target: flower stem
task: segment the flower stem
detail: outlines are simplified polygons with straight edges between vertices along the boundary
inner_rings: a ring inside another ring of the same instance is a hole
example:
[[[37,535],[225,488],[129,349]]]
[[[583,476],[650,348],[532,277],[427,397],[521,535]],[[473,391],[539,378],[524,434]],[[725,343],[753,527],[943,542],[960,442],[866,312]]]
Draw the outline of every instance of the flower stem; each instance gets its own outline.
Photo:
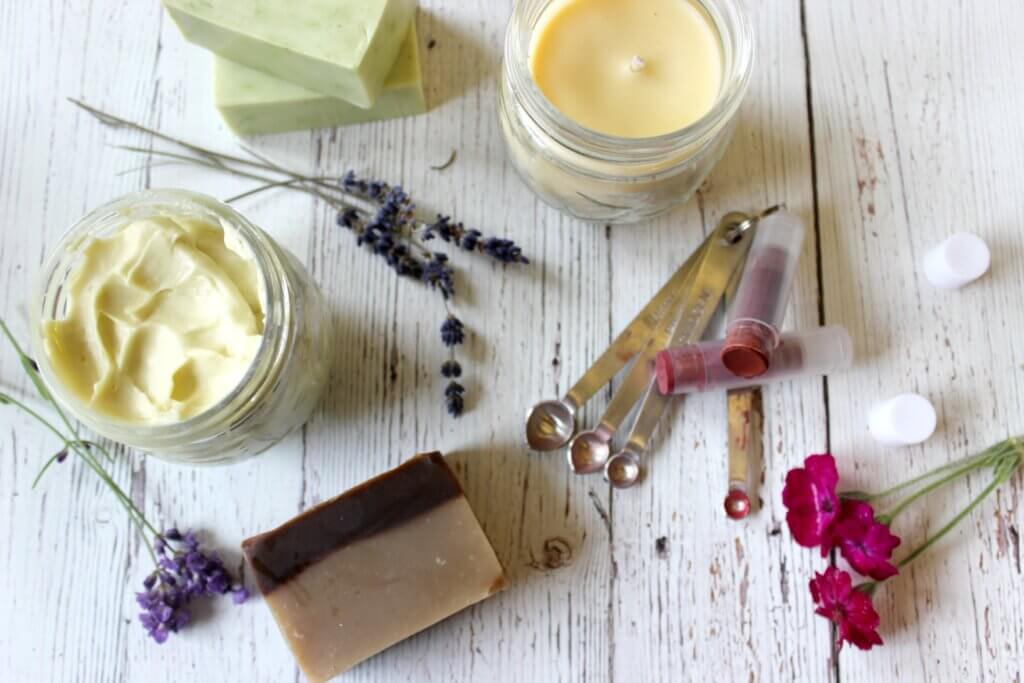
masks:
[[[62,454],[66,456],[68,451],[59,451],[48,459],[42,468],[37,474],[32,483],[31,488],[35,488],[45,473],[53,464],[59,460]],[[94,442],[86,440],[65,441],[65,449],[75,449],[79,446],[83,446],[87,448],[97,446]]]
[[[979,505],[983,502],[986,497],[1002,483],[998,478],[994,478],[992,482],[963,510],[938,531],[935,535],[929,538],[921,545],[916,548],[906,557],[897,564],[898,567],[902,568],[911,562],[946,535],[950,531]]]
[[[988,464],[989,460],[998,456],[1001,449],[1013,446],[1007,443],[1011,440],[1006,440],[987,449],[980,453],[945,464],[876,494],[858,494],[851,496],[845,493],[840,497],[852,497],[869,502],[879,500],[890,496],[897,492],[918,484],[953,469],[970,466],[974,468],[978,468]]]
[[[877,589],[880,583],[879,581],[870,581],[868,582],[864,582],[854,586],[854,589],[861,591],[865,593],[870,596],[873,596]]]
[[[155,156],[211,169],[239,177],[257,181],[262,184],[248,191],[227,199],[227,203],[276,187],[289,187],[320,199],[338,210],[351,208],[364,212],[372,212],[368,204],[343,192],[341,189],[326,183],[322,177],[310,177],[284,170],[279,171],[272,167],[254,163],[249,164],[265,171],[277,172],[289,176],[285,181],[229,166],[224,161],[236,163],[234,157],[213,152],[191,155],[130,145],[117,145],[117,149]],[[341,197],[333,197],[323,190],[309,185],[317,186],[336,191]],[[191,150],[193,146],[186,146]]]
[[[0,327],[17,354],[22,365],[40,396],[52,405],[64,424],[77,438],[78,434],[78,428],[72,424],[63,411],[47,390],[40,377],[33,367],[29,356],[23,351],[4,320],[0,317]]]
[[[229,204],[271,189],[280,188],[285,188],[293,186],[302,181],[295,178],[290,178],[283,180],[264,184],[256,187],[244,192],[225,199],[224,202]]]
[[[146,535],[147,529],[153,533],[157,533],[156,529],[151,525],[140,510],[112,479],[103,467],[89,452],[88,447],[98,448],[102,454],[109,458],[110,454],[101,445],[91,441],[76,439],[69,439],[62,433],[48,420],[22,402],[8,395],[2,394],[3,400],[18,408],[35,419],[41,424],[55,434],[63,443],[65,448],[72,450],[90,467],[112,491],[119,502],[129,514],[129,518],[138,527],[152,555],[152,547]],[[33,488],[37,485],[39,480],[56,459],[58,455],[54,455],[45,464],[32,483]]]
[[[66,445],[70,443],[68,439],[48,420],[43,417],[24,403],[7,394],[0,394],[0,402],[5,402],[13,405],[35,419],[52,432]]]
[[[45,418],[22,401],[5,394],[0,394],[0,402],[7,403],[16,407],[32,417],[58,437],[66,448],[72,451],[81,458],[108,487],[128,513],[130,519],[138,528],[151,555],[156,559],[152,546],[146,534],[147,530],[154,534],[158,533],[145,517],[143,513],[113,480],[89,449],[94,448],[103,456],[112,462],[112,457],[105,447],[98,443],[77,438],[78,433],[56,401],[45,388],[33,367],[29,357],[24,353],[3,319],[0,319],[0,327],[18,355],[23,367],[32,380],[43,399],[54,408],[64,423],[76,438],[69,438],[64,434],[49,420]],[[40,478],[56,459],[56,454],[47,461],[33,483],[33,488]]]
[[[927,539],[923,544],[912,551],[908,556],[898,563],[899,568],[907,565],[931,546],[943,537],[986,499],[993,491],[1012,477],[1015,472],[1024,462],[1024,445],[1015,436],[997,445],[999,449],[998,459],[993,463],[994,467],[993,479],[985,489],[969,503],[967,507],[946,524],[933,536]]]
[[[980,466],[976,463],[970,463],[958,469],[953,471],[942,478],[933,482],[909,495],[897,503],[895,507],[886,513],[877,516],[878,521],[889,526],[893,519],[917,500],[934,490],[954,481],[959,478],[971,472]]]
[[[215,152],[180,139],[169,136],[158,131],[97,109],[74,98],[67,98],[70,102],[89,113],[103,124],[115,128],[125,128],[144,133],[158,139],[177,145],[208,158],[212,161],[228,161],[240,164],[253,166],[270,170],[261,164],[244,158],[222,153]]]

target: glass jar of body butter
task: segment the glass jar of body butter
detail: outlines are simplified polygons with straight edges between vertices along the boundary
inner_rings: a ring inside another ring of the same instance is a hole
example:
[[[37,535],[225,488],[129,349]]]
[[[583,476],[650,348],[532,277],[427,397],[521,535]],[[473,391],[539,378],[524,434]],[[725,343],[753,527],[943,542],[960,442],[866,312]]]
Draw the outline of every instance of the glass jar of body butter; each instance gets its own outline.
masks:
[[[696,121],[678,130],[650,137],[621,137],[600,133],[577,123],[555,107],[536,84],[530,65],[534,34],[549,7],[566,4],[566,0],[517,0],[507,29],[499,92],[498,113],[510,160],[526,184],[547,203],[579,219],[604,223],[634,223],[665,212],[690,198],[724,152],[735,125],[737,110],[747,90],[753,64],[754,42],[750,20],[739,0],[679,0],[693,3],[697,11],[705,12],[719,39],[721,54],[721,78],[718,92],[709,109]],[[644,4],[624,2],[620,12],[630,12]],[[644,61],[637,56],[631,69],[643,68]]]
[[[45,263],[30,305],[32,349],[47,389],[66,410],[96,433],[167,460],[192,464],[221,463],[246,458],[266,450],[308,419],[319,399],[329,374],[328,321],[321,292],[299,260],[231,207],[205,195],[182,190],[150,190],[126,196],[100,207],[80,220],[64,236]],[[217,323],[221,313],[243,317],[258,332],[239,339],[230,334],[235,328]],[[224,375],[231,381],[200,393],[205,381]],[[165,225],[170,235],[150,234],[136,226]],[[100,271],[102,280],[91,284],[82,273],[87,268]],[[117,265],[117,255],[128,253],[131,267]],[[174,249],[194,248],[196,253],[175,254]],[[233,347],[246,349],[245,355],[232,357]],[[235,375],[223,371],[234,362]],[[114,275],[101,275],[108,265]],[[228,354],[222,363],[216,353]]]

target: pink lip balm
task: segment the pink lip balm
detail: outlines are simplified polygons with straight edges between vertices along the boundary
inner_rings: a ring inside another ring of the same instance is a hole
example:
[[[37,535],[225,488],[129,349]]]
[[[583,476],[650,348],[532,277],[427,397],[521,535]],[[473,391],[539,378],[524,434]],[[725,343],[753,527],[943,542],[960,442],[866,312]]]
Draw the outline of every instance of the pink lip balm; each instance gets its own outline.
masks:
[[[670,348],[659,353],[655,361],[655,370],[659,391],[666,395],[730,389],[760,385],[805,375],[824,375],[848,368],[853,360],[852,341],[845,327],[834,325],[819,328],[808,332],[783,334],[772,356],[771,367],[755,380],[737,376],[724,364],[722,351],[725,344],[723,340],[710,341]]]
[[[760,376],[767,372],[772,363],[771,354],[779,343],[779,329],[784,319],[805,233],[804,224],[794,215],[783,210],[760,220],[730,312],[725,342],[721,352],[722,362],[735,375],[748,379]]]

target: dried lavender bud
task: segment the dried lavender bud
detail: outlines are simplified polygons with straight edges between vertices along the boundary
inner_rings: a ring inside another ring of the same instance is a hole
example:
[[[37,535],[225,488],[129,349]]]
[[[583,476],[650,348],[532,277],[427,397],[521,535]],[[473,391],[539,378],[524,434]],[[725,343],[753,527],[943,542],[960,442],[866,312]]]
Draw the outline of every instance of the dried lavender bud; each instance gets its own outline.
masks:
[[[446,242],[454,243],[464,250],[482,253],[504,263],[529,263],[528,259],[522,255],[522,250],[511,240],[499,238],[484,238],[479,230],[465,228],[464,224],[460,222],[453,223],[449,216],[438,214],[436,221],[425,226],[423,230],[423,239],[427,240],[438,237]]]
[[[446,346],[451,347],[464,343],[464,327],[461,321],[450,314],[441,326],[441,337],[442,341]]]
[[[354,194],[367,195],[368,184],[364,181],[356,177],[354,171],[350,170],[343,176],[341,181],[343,189]]]
[[[361,223],[359,210],[350,208],[339,212],[337,219],[337,223],[341,226],[351,229],[355,227]]]
[[[230,594],[237,605],[248,597],[247,590],[235,582],[217,554],[203,551],[194,532],[190,530],[183,535],[174,527],[155,537],[153,546],[158,556],[158,567],[143,580],[144,591],[136,594],[137,603],[144,611],[139,616],[141,624],[156,643],[164,643],[171,633],[176,633],[192,620],[187,605],[197,597]]]
[[[459,243],[460,248],[469,251],[474,251],[477,247],[482,234],[479,230],[471,229],[463,235]]]
[[[453,381],[448,384],[445,390],[446,411],[453,417],[460,417],[464,410],[464,396],[465,388],[457,382]]]
[[[454,238],[454,227],[451,223],[450,217],[438,214],[436,222],[431,224],[427,224],[424,230],[424,239],[432,239],[436,236],[447,242],[452,242]]]
[[[455,245],[460,250],[482,254],[503,263],[528,263],[520,247],[511,240],[484,236],[479,230],[466,228],[464,224],[439,213],[433,223],[422,222],[415,217],[413,199],[399,186],[391,186],[383,181],[362,179],[350,170],[340,180],[341,189],[348,194],[372,203],[376,208],[345,208],[337,214],[337,223],[356,234],[357,244],[382,257],[399,276],[418,279],[430,288],[438,291],[446,301],[455,295],[453,268],[446,253],[426,250],[421,243],[436,239]],[[461,321],[449,314],[441,327],[442,342],[450,348],[465,342],[465,329]],[[444,392],[448,412],[454,416],[461,415],[464,405],[464,387],[453,381]],[[452,380],[461,376],[462,368],[454,358],[442,364],[442,376]]]
[[[489,238],[483,242],[483,251],[488,255],[504,263],[525,263],[527,262],[522,255],[521,248],[516,245],[510,240],[498,238]]]
[[[400,187],[389,189],[385,194],[371,194],[371,199],[382,202],[370,226],[387,232],[399,232],[408,222],[412,217],[409,209],[409,197]]]
[[[456,360],[448,360],[443,363],[441,367],[441,373],[443,377],[451,379],[460,377],[462,373],[461,365]]]
[[[68,456],[68,452],[67,447],[59,451],[54,457],[57,463],[62,463],[66,460]]]
[[[423,267],[421,280],[433,289],[439,290],[445,299],[451,298],[455,293],[453,272],[446,254],[439,252],[434,252],[429,262]]]

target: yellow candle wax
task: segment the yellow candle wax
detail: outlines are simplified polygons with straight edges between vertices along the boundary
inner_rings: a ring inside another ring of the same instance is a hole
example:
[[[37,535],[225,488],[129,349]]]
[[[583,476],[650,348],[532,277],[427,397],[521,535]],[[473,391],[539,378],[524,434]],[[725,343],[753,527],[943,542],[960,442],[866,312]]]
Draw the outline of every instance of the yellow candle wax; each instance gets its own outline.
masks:
[[[723,61],[720,37],[710,16],[695,0],[554,0],[543,12],[534,29],[530,43],[529,66],[534,81],[545,96],[563,115],[585,127],[603,134],[627,138],[645,138],[671,133],[695,122],[713,107],[723,79]]]

